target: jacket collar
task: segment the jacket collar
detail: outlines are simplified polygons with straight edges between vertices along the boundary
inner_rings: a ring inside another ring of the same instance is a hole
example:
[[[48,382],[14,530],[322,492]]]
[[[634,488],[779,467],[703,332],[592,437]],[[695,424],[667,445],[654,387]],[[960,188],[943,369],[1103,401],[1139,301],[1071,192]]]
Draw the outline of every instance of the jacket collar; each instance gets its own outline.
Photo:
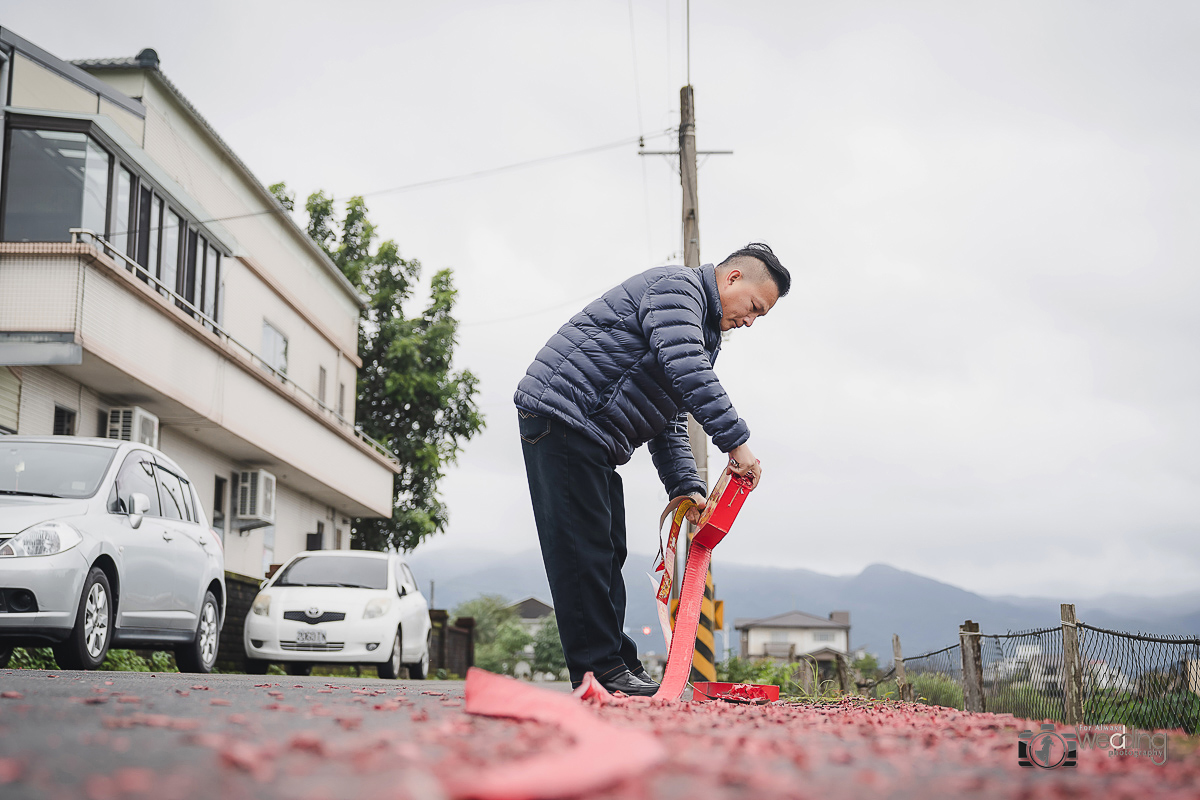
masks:
[[[723,313],[715,272],[715,266],[711,264],[706,264],[699,267],[701,281],[708,299],[708,317],[706,321],[718,329]]]

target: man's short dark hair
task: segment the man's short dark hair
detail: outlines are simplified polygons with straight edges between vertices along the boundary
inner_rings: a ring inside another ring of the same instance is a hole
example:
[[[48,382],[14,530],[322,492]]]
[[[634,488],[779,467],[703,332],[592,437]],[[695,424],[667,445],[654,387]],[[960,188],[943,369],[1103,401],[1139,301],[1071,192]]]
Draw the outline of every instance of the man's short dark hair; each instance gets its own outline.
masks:
[[[786,296],[790,289],[791,278],[789,272],[780,262],[778,258],[766,243],[751,243],[729,255],[719,266],[723,266],[733,260],[740,257],[749,257],[757,259],[765,266],[768,273],[778,289],[779,298]]]

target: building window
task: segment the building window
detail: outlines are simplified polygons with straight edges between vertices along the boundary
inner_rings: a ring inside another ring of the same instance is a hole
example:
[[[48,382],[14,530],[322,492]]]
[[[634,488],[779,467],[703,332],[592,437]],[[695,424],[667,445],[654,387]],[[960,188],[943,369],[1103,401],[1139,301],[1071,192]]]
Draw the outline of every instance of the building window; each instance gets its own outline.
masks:
[[[282,374],[287,374],[288,341],[285,335],[264,319],[263,327],[261,356],[265,364],[272,369]]]
[[[181,217],[171,211],[164,214],[164,227],[162,233],[162,252],[159,268],[159,279],[168,289],[175,292],[179,292],[178,277],[179,256],[181,237],[181,231],[186,231],[186,224]]]
[[[59,406],[55,406],[53,425],[53,435],[59,435],[70,436],[75,435],[76,412]]]
[[[346,387],[344,383],[339,383],[338,397],[337,412],[339,417],[345,417],[345,401]]]
[[[5,163],[7,175],[4,227],[4,240],[16,242],[65,242],[70,240],[69,229],[73,227],[89,228],[101,235],[106,235],[110,157],[84,133],[43,130],[12,129]]]
[[[220,536],[223,542],[226,529],[225,502],[227,484],[227,480],[217,475],[214,480],[214,497],[212,521],[212,527]]]
[[[825,642],[829,642],[834,641],[834,633],[830,632],[814,632],[813,637],[814,641]]]
[[[773,643],[787,643],[789,640],[788,631],[784,630],[771,630],[769,639]]]
[[[215,321],[218,313],[218,292],[220,261],[220,255],[214,246],[207,245],[205,251],[204,270],[201,282],[202,287],[200,308],[206,316]]]
[[[202,269],[203,261],[203,253],[198,254],[198,250],[204,248],[206,240],[195,230],[189,230],[187,237],[187,248],[182,280],[179,291],[183,299],[194,306],[196,302],[196,286],[198,263]]]
[[[326,401],[326,395],[327,373],[324,367],[319,367],[317,394],[317,399],[323,406]]]
[[[131,224],[133,217],[131,213],[134,176],[128,169],[122,168],[117,171],[116,185],[114,189],[112,227],[109,239],[121,254],[130,255],[133,238],[131,234]]]
[[[135,259],[150,275],[155,274],[158,239],[158,225],[153,216],[153,194],[150,188],[142,185],[138,194],[139,198],[137,221],[137,249]],[[146,281],[146,274],[139,272],[137,276]]]

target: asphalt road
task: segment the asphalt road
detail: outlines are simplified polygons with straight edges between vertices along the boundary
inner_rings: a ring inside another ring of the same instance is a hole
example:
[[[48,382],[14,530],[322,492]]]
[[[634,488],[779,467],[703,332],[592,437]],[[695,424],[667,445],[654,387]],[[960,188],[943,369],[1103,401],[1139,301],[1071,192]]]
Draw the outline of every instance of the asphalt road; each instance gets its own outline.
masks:
[[[0,670],[0,797],[4,800],[255,798],[389,800],[446,798],[456,779],[537,754],[566,752],[572,744],[553,725],[467,715],[463,705],[463,683],[297,677]],[[1172,734],[1166,764],[1158,767],[1142,757],[1115,758],[1099,750],[1080,753],[1077,769],[1023,769],[1016,764],[1017,733],[1028,724],[1007,717],[904,704],[880,705],[852,699],[832,705],[764,707],[629,700],[588,710],[613,727],[651,732],[670,756],[651,771],[586,795],[601,798],[855,798],[1000,797],[1195,798],[1200,795],[1200,763],[1195,740]]]

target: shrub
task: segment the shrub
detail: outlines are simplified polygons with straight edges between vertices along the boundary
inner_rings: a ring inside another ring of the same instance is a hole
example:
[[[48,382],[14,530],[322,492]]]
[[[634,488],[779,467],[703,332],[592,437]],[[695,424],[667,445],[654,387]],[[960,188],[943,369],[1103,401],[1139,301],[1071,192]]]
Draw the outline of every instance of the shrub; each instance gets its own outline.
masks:
[[[951,676],[940,673],[920,673],[910,677],[909,681],[913,687],[914,697],[920,702],[930,705],[935,705],[955,708],[960,710],[964,708],[963,690],[960,684]]]
[[[22,669],[55,670],[57,666],[51,648],[14,648],[9,664],[9,668]]]

